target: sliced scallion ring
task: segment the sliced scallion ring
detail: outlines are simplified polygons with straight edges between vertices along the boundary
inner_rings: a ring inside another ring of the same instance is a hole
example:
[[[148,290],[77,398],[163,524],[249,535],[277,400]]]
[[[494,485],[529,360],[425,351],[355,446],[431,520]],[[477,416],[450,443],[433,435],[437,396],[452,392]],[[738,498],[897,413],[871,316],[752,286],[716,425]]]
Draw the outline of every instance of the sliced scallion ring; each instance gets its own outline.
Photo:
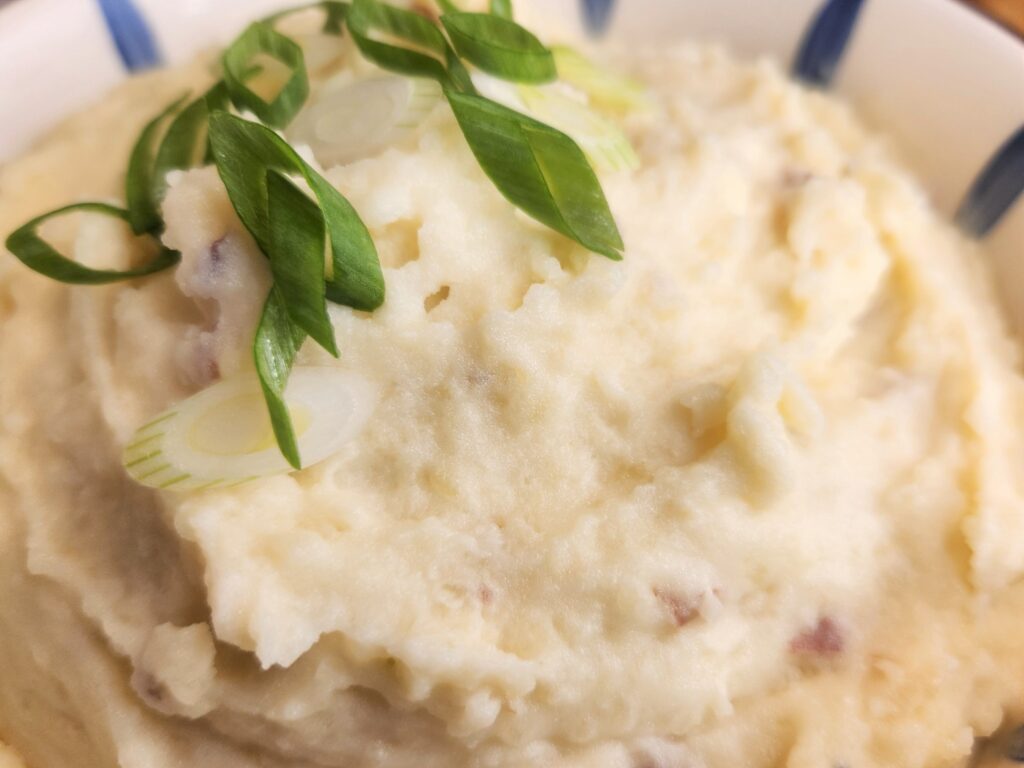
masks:
[[[519,90],[528,114],[535,119],[563,131],[577,142],[598,171],[613,172],[634,169],[639,166],[639,159],[628,138],[615,124],[583,103],[562,92],[559,88],[522,86]]]
[[[569,89],[559,84],[540,86],[515,85],[476,71],[472,77],[475,86],[481,95],[564,132],[578,144],[598,171],[612,172],[633,169],[639,166],[639,159],[625,134],[612,122],[569,93]]]
[[[598,107],[622,113],[650,108],[650,94],[642,84],[628,77],[598,66],[574,49],[567,46],[552,46],[550,50],[554,56],[559,79],[585,93],[592,104]]]
[[[278,448],[257,376],[248,374],[225,380],[182,401],[139,428],[124,450],[123,463],[130,476],[141,484],[159,489],[190,491],[220,488],[239,484],[261,477],[294,471]],[[363,430],[377,402],[376,386],[361,376],[333,368],[310,367],[293,369],[285,393],[305,467],[316,464],[335,453]]]
[[[290,141],[309,145],[320,164],[325,167],[343,164],[371,156],[399,140],[420,124],[442,98],[441,86],[432,79],[385,75],[323,89],[296,119],[287,132]]]

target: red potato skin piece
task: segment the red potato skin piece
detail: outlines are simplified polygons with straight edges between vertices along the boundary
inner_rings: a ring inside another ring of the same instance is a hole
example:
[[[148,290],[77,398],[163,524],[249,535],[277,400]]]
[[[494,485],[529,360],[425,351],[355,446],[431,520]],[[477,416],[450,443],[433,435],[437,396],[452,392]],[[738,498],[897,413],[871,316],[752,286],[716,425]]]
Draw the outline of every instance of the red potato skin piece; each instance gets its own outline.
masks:
[[[814,656],[824,658],[830,658],[840,655],[844,650],[846,645],[845,634],[837,622],[829,616],[821,617],[814,627],[805,630],[797,635],[791,640],[789,648],[791,653],[803,656]]]
[[[684,595],[657,587],[652,590],[654,595],[666,608],[676,626],[681,629],[699,616],[700,598]]]

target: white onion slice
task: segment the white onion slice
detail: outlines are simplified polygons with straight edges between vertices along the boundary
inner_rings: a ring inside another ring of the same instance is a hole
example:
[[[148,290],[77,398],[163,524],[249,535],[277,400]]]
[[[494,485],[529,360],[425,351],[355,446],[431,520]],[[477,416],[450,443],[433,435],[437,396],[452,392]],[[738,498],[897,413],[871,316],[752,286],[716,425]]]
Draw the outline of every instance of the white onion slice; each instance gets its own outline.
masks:
[[[259,382],[255,374],[247,374],[222,381],[179,403],[140,428],[125,449],[123,461],[128,472],[135,481],[150,487],[180,491],[214,488],[240,484],[256,478],[293,471],[277,446]],[[293,369],[284,395],[291,413],[303,466],[309,467],[331,456],[361,431],[368,421],[377,402],[377,387],[359,375],[332,368],[307,367]]]
[[[443,92],[434,80],[387,75],[332,86],[326,85],[299,114],[286,133],[291,142],[309,145],[319,163],[325,167],[345,164],[374,155],[402,138],[418,126],[440,100]]]

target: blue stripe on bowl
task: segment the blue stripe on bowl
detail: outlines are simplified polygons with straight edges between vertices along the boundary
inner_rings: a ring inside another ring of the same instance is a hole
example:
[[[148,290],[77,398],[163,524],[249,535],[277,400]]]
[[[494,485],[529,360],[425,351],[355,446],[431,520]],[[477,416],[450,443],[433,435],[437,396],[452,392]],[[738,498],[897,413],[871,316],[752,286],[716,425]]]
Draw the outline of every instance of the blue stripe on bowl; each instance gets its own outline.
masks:
[[[581,0],[581,8],[586,29],[591,36],[598,36],[604,33],[607,29],[611,20],[615,0]]]
[[[794,63],[793,72],[796,77],[810,84],[825,87],[831,84],[844,52],[847,47],[864,4],[864,0],[828,0],[815,17],[804,35]]]
[[[99,6],[115,46],[126,69],[132,71],[155,67],[161,64],[162,58],[150,29],[143,16],[130,0],[98,0]]]
[[[981,238],[991,231],[1024,192],[1024,125],[1005,142],[980,173],[969,190],[957,213],[956,221],[967,233]]]

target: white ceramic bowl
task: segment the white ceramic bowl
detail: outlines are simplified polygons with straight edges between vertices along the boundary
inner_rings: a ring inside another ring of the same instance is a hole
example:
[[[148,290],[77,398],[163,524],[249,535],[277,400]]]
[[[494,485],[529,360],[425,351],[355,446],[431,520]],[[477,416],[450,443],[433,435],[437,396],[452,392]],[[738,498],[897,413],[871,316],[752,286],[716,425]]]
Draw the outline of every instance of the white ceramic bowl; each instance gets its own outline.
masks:
[[[518,0],[519,11],[527,16],[554,16],[568,29],[583,34],[586,18],[610,36],[646,42],[692,37],[724,42],[745,56],[771,55],[790,65],[813,29],[838,58],[833,87],[854,101],[871,121],[893,136],[928,187],[938,208],[952,215],[987,164],[1008,139],[1024,129],[1024,42],[988,19],[950,0],[587,0]],[[158,57],[168,63],[182,61],[202,47],[226,41],[251,18],[290,2],[281,0],[10,0],[0,10],[0,161],[25,149],[35,136],[67,114],[95,100],[128,74],[125,64],[146,65]],[[989,249],[1015,325],[1024,332],[1024,200],[1018,199],[988,232]],[[968,213],[990,214],[1024,185],[1024,131],[1014,154],[1000,157],[986,195],[975,200]],[[827,28],[837,18],[821,18],[825,8],[831,16],[856,20],[847,44]]]

